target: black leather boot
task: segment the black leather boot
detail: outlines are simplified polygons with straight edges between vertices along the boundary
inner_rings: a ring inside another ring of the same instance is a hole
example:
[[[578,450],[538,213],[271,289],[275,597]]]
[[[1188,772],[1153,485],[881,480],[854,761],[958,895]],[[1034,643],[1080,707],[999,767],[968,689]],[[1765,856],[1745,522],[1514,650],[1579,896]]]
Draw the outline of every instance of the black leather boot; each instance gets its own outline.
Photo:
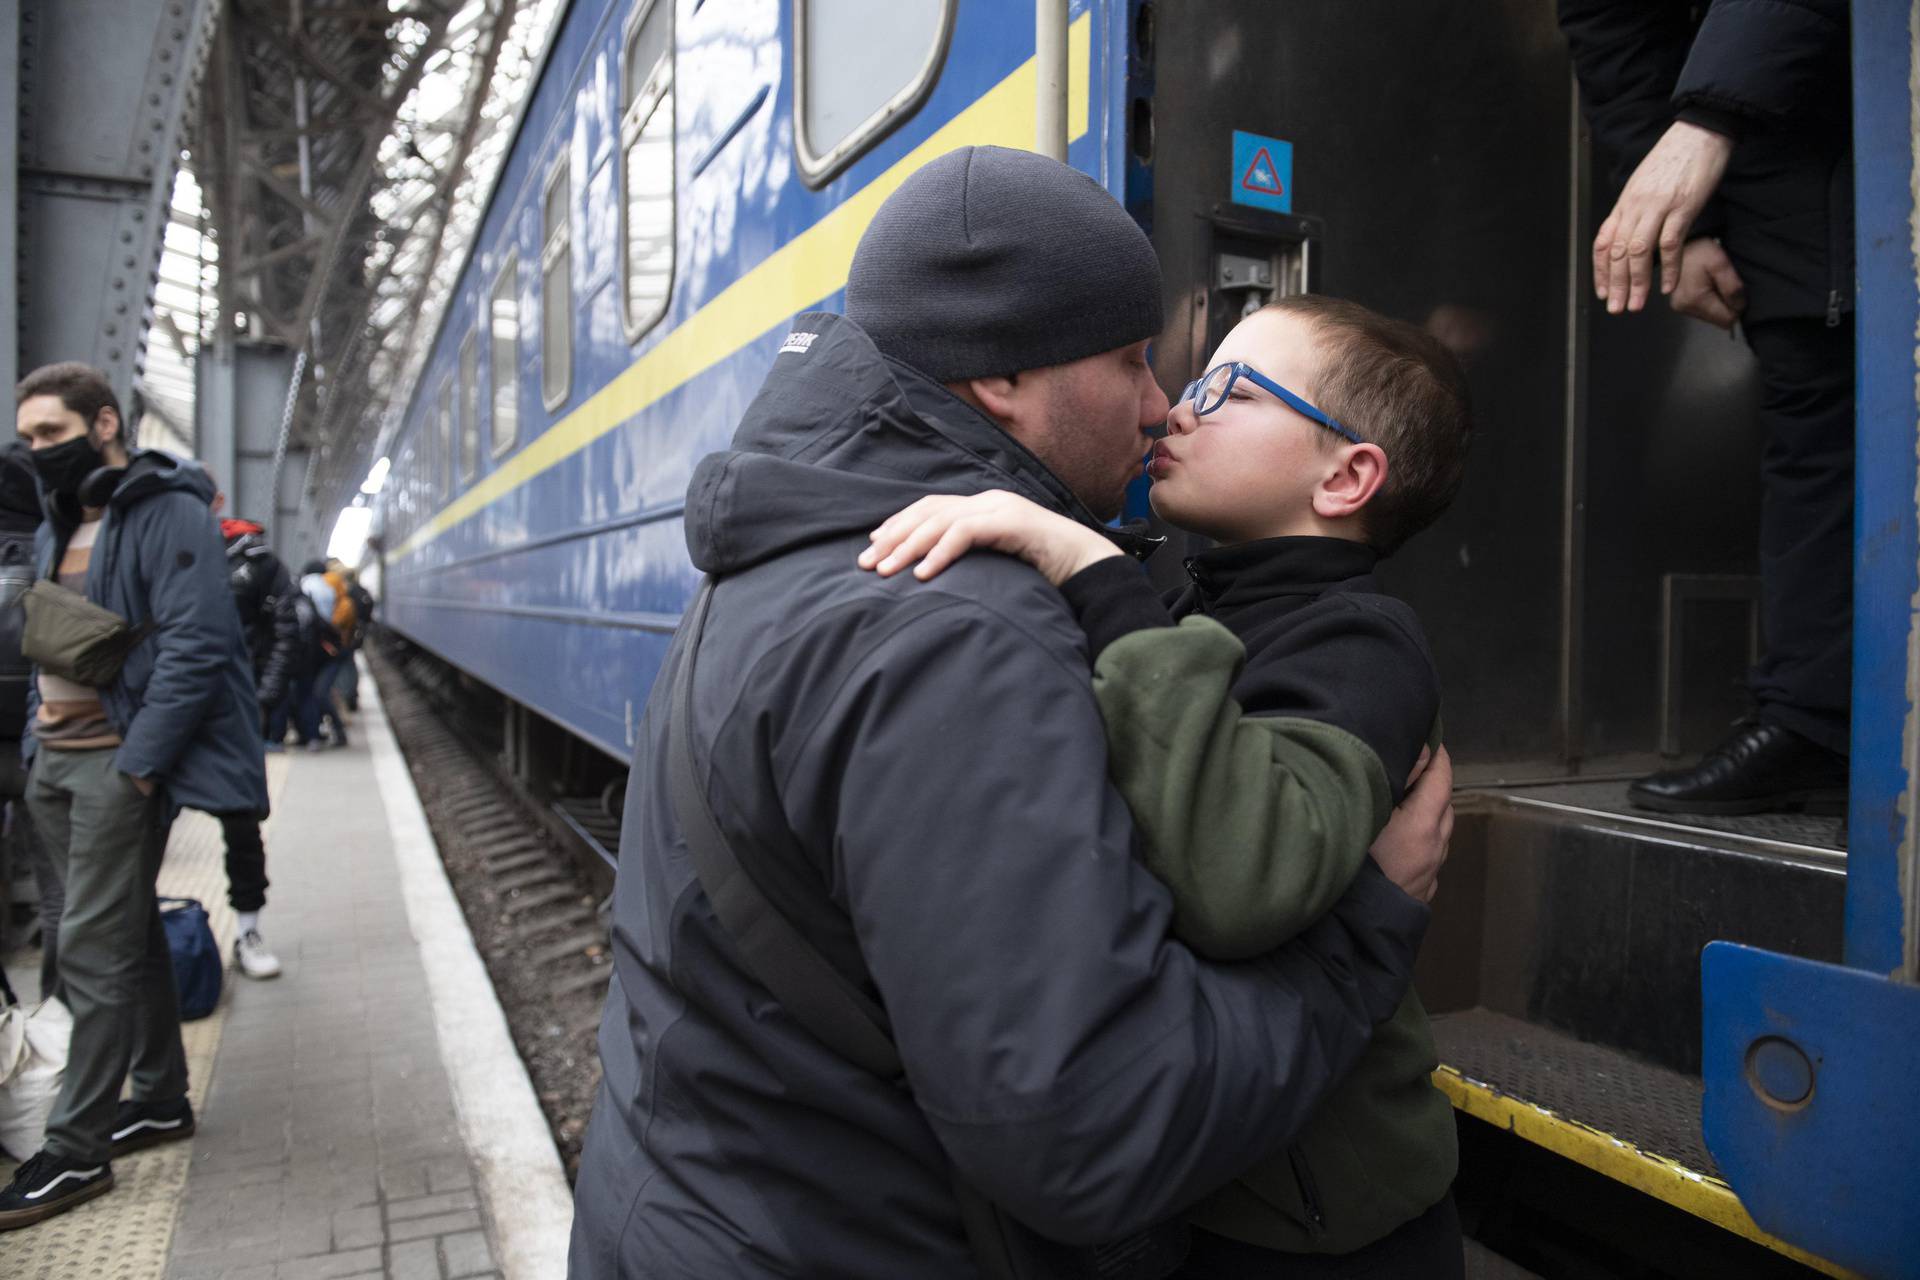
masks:
[[[1706,754],[1696,766],[1659,772],[1632,784],[1627,795],[1635,806],[1670,813],[1713,815],[1734,815],[1795,810],[1844,814],[1847,797],[1849,760],[1781,726],[1750,718],[1739,723],[1732,735]]]

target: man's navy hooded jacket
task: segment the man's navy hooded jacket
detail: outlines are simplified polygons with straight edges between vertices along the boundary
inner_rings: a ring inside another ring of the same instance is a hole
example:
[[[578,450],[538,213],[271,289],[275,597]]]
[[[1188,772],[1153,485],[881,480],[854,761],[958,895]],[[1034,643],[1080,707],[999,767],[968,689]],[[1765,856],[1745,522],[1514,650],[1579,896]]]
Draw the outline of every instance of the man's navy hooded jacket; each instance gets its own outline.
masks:
[[[701,462],[689,492],[685,528],[695,567],[718,578],[691,695],[696,766],[720,826],[766,894],[838,968],[883,1005],[907,1069],[904,1085],[863,1072],[798,1026],[747,970],[698,884],[670,798],[667,743],[676,642],[640,725],[613,904],[614,973],[599,1042],[605,1075],[579,1169],[570,1274],[577,1278],[798,1276],[943,1279],[975,1275],[952,1192],[954,1172],[1042,1234],[1075,1244],[1116,1239],[1174,1214],[1290,1140],[1404,995],[1427,910],[1372,872],[1298,944],[1248,963],[1209,966],[1169,939],[1170,895],[1135,861],[1131,817],[1111,785],[1083,635],[1063,597],[1030,568],[1004,555],[970,555],[930,584],[857,569],[868,529],[925,493],[1006,488],[1090,522],[1087,512],[1029,452],[946,389],[883,357],[854,323],[815,313],[794,322],[817,339],[780,356],[728,451]]]
[[[209,508],[215,487],[202,467],[156,450],[136,450],[103,515],[88,572],[86,597],[138,627],[151,622],[154,630],[129,653],[117,678],[99,692],[108,719],[122,739],[114,764],[121,772],[163,784],[173,805],[211,812],[267,812],[268,804],[259,721],[247,649],[229,587],[224,544]],[[52,577],[56,557],[76,526],[76,513],[50,500],[34,544],[38,576]],[[36,746],[31,734],[39,703],[36,680],[29,685],[28,731],[23,751],[30,761]]]

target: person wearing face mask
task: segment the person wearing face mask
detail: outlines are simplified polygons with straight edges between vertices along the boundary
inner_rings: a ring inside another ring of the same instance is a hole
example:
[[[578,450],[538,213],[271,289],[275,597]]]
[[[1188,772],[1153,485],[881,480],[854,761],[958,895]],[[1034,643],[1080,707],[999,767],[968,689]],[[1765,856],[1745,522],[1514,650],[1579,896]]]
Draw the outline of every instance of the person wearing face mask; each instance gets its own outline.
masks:
[[[35,665],[23,751],[29,763],[26,803],[67,892],[59,930],[60,976],[73,1021],[69,1061],[42,1150],[26,1160],[0,1194],[0,1231],[24,1227],[112,1189],[111,1157],[194,1132],[171,963],[155,897],[155,883],[173,816],[181,806],[215,813],[269,808],[252,673],[238,614],[232,603],[222,540],[208,509],[213,484],[198,464],[131,446],[115,394],[103,375],[84,364],[64,363],[36,369],[16,386],[16,426],[40,482],[44,518],[35,535],[35,573],[125,621],[135,639],[114,673],[92,688]],[[131,1098],[118,1100],[130,1073]]]

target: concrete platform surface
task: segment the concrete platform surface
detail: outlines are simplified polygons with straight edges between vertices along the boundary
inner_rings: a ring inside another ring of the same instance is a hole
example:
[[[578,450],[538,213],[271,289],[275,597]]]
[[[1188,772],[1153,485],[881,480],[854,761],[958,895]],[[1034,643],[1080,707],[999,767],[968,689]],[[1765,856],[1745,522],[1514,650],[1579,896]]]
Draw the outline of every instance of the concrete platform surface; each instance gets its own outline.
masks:
[[[252,983],[229,970],[219,1011],[185,1027],[199,1128],[194,1138],[117,1161],[114,1192],[36,1227],[0,1235],[0,1275],[12,1280],[95,1276],[142,1280],[326,1280],[338,1277],[443,1280],[488,1276],[533,1280],[563,1275],[571,1198],[546,1126],[441,867],[370,678],[361,680],[362,706],[349,749],[269,757],[276,809],[266,831],[270,888],[260,928],[285,968],[278,980]],[[231,941],[219,827],[203,815],[186,813],[175,826],[161,891],[205,902],[224,949]],[[32,974],[37,952],[8,957],[11,975]]]

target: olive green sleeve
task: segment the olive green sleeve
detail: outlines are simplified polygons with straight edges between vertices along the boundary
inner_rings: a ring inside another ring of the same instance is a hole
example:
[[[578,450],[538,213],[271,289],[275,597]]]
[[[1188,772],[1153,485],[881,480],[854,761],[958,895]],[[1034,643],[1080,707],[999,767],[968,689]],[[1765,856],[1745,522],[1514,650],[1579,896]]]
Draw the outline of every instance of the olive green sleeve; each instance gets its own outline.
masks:
[[[1238,639],[1211,618],[1189,617],[1178,625],[1133,631],[1107,646],[1095,661],[1094,686],[1108,735],[1111,777],[1133,813],[1149,867],[1174,893],[1176,934],[1201,954],[1220,959],[1247,958],[1273,949],[1329,911],[1351,882],[1392,808],[1382,762],[1358,737],[1331,725],[1299,718],[1246,715],[1230,694],[1245,653]]]

